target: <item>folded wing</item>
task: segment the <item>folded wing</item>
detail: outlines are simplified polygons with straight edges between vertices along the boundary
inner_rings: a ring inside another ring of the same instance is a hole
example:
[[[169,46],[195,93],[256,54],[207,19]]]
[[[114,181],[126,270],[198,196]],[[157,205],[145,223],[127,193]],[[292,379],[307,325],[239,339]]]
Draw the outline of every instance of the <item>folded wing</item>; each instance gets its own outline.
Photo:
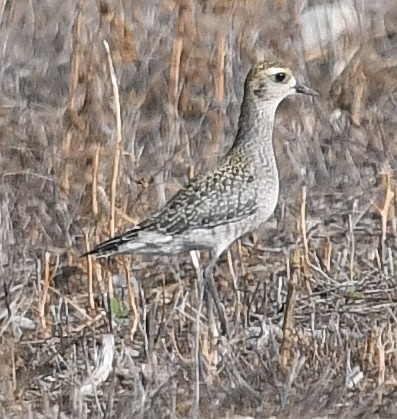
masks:
[[[257,209],[256,189],[253,185],[254,177],[249,166],[240,155],[234,155],[225,159],[223,163],[216,170],[208,172],[198,177],[180,191],[158,212],[132,229],[100,244],[87,254],[102,256],[119,253],[141,251],[143,246],[148,246],[152,232],[156,245],[160,246],[172,240],[176,236],[181,235],[185,232],[197,229],[212,229],[223,224],[228,224],[241,220],[254,213]]]

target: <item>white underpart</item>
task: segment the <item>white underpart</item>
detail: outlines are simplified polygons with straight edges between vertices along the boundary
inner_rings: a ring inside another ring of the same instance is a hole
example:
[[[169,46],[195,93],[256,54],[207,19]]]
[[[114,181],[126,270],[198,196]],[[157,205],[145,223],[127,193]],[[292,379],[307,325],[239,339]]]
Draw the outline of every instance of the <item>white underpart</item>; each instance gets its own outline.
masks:
[[[297,82],[295,78],[296,77],[291,76],[291,78],[288,84],[289,87],[291,88],[295,88],[296,84],[297,86]]]
[[[151,231],[143,231],[138,234],[138,238],[134,240],[128,241],[119,245],[117,250],[121,253],[129,253],[134,252],[138,253],[143,252],[148,253],[157,253],[157,250],[162,248],[168,251],[168,244],[170,244],[172,249],[173,236],[163,234],[159,232]]]
[[[143,241],[148,243],[152,242],[158,244],[163,244],[171,242],[173,240],[173,236],[171,235],[166,235],[162,233],[154,231],[140,231],[138,235],[139,239]]]

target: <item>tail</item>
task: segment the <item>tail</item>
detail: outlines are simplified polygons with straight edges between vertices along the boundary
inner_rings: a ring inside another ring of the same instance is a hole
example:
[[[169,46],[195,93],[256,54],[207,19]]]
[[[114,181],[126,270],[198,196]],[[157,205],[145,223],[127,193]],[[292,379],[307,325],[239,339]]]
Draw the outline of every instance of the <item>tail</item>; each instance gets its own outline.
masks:
[[[91,255],[97,258],[109,257],[121,254],[132,253],[158,253],[166,245],[173,241],[173,236],[165,234],[155,230],[151,230],[152,224],[148,224],[144,226],[140,225],[126,232],[102,242],[93,249],[80,256],[85,257]]]
[[[138,233],[141,229],[134,229],[109,239],[99,244],[91,250],[85,253],[80,256],[81,258],[86,257],[90,255],[100,258],[114,256],[119,254],[128,253],[133,251],[133,243],[137,237]]]

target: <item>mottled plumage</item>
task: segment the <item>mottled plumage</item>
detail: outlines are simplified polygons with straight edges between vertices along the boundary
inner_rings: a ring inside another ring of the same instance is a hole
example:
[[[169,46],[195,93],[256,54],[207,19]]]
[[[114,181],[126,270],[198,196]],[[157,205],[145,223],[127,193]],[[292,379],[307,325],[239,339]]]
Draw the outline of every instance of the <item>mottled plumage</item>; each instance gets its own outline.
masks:
[[[146,232],[157,233],[168,236],[182,236],[190,231],[200,229],[211,230],[217,227],[229,224],[233,222],[239,222],[256,212],[258,208],[256,190],[252,185],[254,181],[254,173],[245,155],[237,151],[226,156],[215,170],[200,175],[184,188],[179,191],[162,209],[128,232],[122,234],[103,243],[101,249],[97,248],[101,252],[113,251],[115,246],[121,247],[126,243],[139,238],[139,234]],[[184,244],[184,249],[175,248],[164,252],[149,245],[148,253],[177,253],[182,250],[189,250],[208,247],[196,243],[203,238],[197,236],[197,240],[193,240],[189,243]],[[128,252],[128,246],[124,249]]]
[[[316,96],[314,91],[297,83],[290,69],[281,63],[272,61],[264,61],[253,66],[246,79],[243,99],[236,138],[231,149],[219,162],[216,168],[200,175],[182,189],[159,211],[132,229],[100,244],[87,254],[103,257],[125,253],[171,254],[184,251],[206,249],[211,251],[212,258],[205,272],[219,312],[220,306],[212,276],[213,266],[220,255],[233,242],[247,232],[253,230],[271,216],[278,200],[279,186],[278,172],[272,142],[272,136],[275,113],[278,105],[286,97],[297,92]]]

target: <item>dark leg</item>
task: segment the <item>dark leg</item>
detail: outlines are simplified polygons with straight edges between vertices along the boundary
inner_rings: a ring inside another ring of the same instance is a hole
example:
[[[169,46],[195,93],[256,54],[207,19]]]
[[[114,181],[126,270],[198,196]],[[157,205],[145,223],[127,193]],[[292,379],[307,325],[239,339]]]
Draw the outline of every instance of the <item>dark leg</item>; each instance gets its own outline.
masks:
[[[221,331],[222,335],[229,335],[227,319],[223,310],[216,287],[213,275],[215,264],[218,258],[212,255],[211,254],[211,259],[205,269],[203,273],[204,283],[203,285],[206,296],[207,308],[208,313],[207,314],[210,320],[212,316],[212,305],[208,293],[208,291],[210,295],[215,304],[220,319],[221,325]]]

